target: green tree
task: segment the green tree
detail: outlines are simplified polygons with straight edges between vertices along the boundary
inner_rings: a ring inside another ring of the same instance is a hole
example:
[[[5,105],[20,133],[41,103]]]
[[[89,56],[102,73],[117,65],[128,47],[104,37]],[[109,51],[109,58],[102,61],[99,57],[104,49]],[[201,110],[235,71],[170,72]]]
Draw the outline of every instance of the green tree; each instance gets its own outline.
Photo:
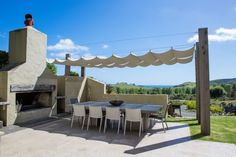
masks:
[[[7,64],[8,64],[8,53],[7,53],[4,51],[0,51],[0,69]]]
[[[191,94],[191,90],[188,86],[185,91],[186,94]]]
[[[70,76],[79,76],[79,74],[77,72],[71,71],[70,72]]]
[[[47,67],[52,71],[52,73],[56,75],[57,73],[57,66],[56,68],[55,64],[51,63],[47,63]]]
[[[119,94],[120,94],[121,90],[120,91],[120,87],[116,87],[116,93]]]
[[[106,90],[107,94],[111,94],[113,90],[113,87],[109,84],[106,85]]]
[[[219,86],[215,86],[217,87],[212,87],[210,90],[210,94],[212,98],[218,98],[224,96],[226,93],[223,87]]]
[[[236,91],[236,83],[234,83],[232,87],[232,89],[235,93]]]
[[[232,91],[232,85],[230,84],[223,84],[222,86],[225,90],[227,92],[227,96],[230,97],[231,97]]]

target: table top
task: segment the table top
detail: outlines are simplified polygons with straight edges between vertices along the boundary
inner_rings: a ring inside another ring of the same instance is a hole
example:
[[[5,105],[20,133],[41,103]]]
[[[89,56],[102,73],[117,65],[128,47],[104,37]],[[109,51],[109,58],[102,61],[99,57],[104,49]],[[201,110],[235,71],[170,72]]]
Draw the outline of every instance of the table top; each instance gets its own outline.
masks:
[[[90,106],[101,106],[104,111],[106,107],[112,107],[116,108],[117,107],[121,109],[119,110],[125,110],[126,108],[129,109],[141,109],[141,112],[144,113],[155,113],[161,110],[162,106],[163,105],[149,104],[142,104],[128,103],[124,103],[120,106],[112,106],[109,102],[105,101],[90,101],[86,102],[82,102],[78,104],[86,106],[84,107],[87,108]]]

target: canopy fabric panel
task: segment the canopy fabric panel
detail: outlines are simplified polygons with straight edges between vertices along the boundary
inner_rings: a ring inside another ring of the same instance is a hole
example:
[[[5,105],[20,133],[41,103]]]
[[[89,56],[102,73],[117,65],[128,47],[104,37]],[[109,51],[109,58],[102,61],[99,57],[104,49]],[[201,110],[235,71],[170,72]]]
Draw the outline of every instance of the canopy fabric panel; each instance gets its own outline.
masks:
[[[91,59],[82,58],[75,60],[70,58],[67,60],[61,60],[57,59],[52,62],[55,64],[67,65],[72,66],[90,67],[103,68],[112,68],[117,67],[121,68],[126,67],[134,67],[139,66],[144,67],[152,65],[154,66],[158,66],[163,64],[170,65],[178,63],[183,64],[185,64],[191,62],[193,58],[193,54],[195,49],[195,47],[193,47],[189,49],[184,51],[180,51],[172,49],[168,50],[168,51],[163,53],[159,53],[149,52],[143,55],[139,56],[132,54],[132,53],[125,57],[121,57],[114,55],[111,56],[107,58],[99,57],[95,57]]]

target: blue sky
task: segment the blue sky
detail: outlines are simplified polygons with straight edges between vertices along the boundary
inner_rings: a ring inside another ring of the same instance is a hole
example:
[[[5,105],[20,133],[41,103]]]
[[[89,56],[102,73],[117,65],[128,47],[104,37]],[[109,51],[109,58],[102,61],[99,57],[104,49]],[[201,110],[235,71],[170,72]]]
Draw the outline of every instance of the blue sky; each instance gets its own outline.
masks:
[[[35,28],[47,34],[48,36],[48,58],[59,58],[63,57],[65,53],[71,53],[74,58],[82,56],[109,56],[114,53],[121,56],[125,56],[132,52],[139,55],[151,49],[155,52],[160,52],[168,50],[172,46],[177,49],[186,49],[191,47],[194,42],[187,42],[190,38],[194,39],[194,35],[200,27],[208,27],[209,31],[210,69],[210,79],[232,78],[236,76],[236,64],[235,60],[236,56],[236,0],[217,1],[213,0],[200,0],[196,1],[182,0],[181,1],[173,0],[160,1],[156,0],[102,0],[98,1],[92,0],[68,0],[64,1],[52,0],[48,1],[44,0],[39,1],[33,0],[28,1],[22,0],[10,0],[1,2],[0,27],[0,50],[8,50],[8,32],[24,26],[23,22],[25,13],[30,13],[34,16]],[[194,61],[186,65],[179,64],[168,66],[167,65],[144,68],[140,67],[134,68],[121,68],[105,69],[87,68],[87,75],[92,76],[101,81],[108,83],[124,82],[140,84],[178,84],[183,82],[195,80],[195,70]],[[159,36],[155,38],[148,38],[136,40],[128,40],[120,42],[110,42],[118,39],[135,38],[144,37],[147,36]],[[58,74],[63,74],[63,66],[58,66]],[[161,36],[167,34],[175,34],[178,33],[187,33],[183,35],[165,36]],[[79,68],[72,67],[74,70],[80,72]],[[185,45],[183,48],[177,45]]]

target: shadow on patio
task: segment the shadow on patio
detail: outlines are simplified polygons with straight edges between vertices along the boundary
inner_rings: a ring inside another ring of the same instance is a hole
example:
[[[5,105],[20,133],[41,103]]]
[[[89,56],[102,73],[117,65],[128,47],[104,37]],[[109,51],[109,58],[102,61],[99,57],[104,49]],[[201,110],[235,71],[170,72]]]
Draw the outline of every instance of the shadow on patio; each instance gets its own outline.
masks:
[[[127,128],[127,135],[124,137],[122,129],[119,134],[116,133],[117,129],[108,129],[104,135],[103,130],[100,134],[97,127],[91,127],[88,132],[85,126],[84,130],[81,130],[81,125],[75,122],[73,128],[70,127],[70,118],[62,118],[52,119],[51,120],[21,125],[15,130],[17,131],[29,128],[38,131],[43,131],[54,134],[62,134],[71,137],[77,137],[82,138],[86,140],[101,141],[110,144],[114,144],[130,146],[134,148],[129,150],[124,151],[125,153],[130,154],[137,154],[152,150],[177,144],[186,142],[191,140],[189,134],[188,125],[182,124],[175,124],[173,123],[169,125],[169,130],[164,133],[162,128],[160,124],[155,125],[153,128],[142,134],[142,136],[138,138],[138,132],[134,131],[130,132]]]
[[[86,127],[86,124],[83,130],[81,128],[81,124],[78,124],[78,123],[77,119],[74,123],[73,128],[70,127],[70,118],[61,118],[57,120],[54,120],[44,123],[43,122],[34,124],[21,125],[21,127],[27,128],[31,128],[35,130],[45,131],[51,133],[63,134],[67,136],[71,136],[83,138],[87,140],[93,140],[105,142],[111,144],[117,144],[126,145],[134,147],[136,147],[140,141],[144,138],[145,134],[143,134],[140,138],[138,135],[138,131],[134,131],[130,132],[128,128],[125,137],[123,134],[123,129],[122,131],[121,129],[119,134],[117,134],[117,128],[112,129],[110,128],[107,129],[106,133],[103,132],[103,126],[101,131],[100,133],[98,127],[92,126],[90,126],[88,132]]]

